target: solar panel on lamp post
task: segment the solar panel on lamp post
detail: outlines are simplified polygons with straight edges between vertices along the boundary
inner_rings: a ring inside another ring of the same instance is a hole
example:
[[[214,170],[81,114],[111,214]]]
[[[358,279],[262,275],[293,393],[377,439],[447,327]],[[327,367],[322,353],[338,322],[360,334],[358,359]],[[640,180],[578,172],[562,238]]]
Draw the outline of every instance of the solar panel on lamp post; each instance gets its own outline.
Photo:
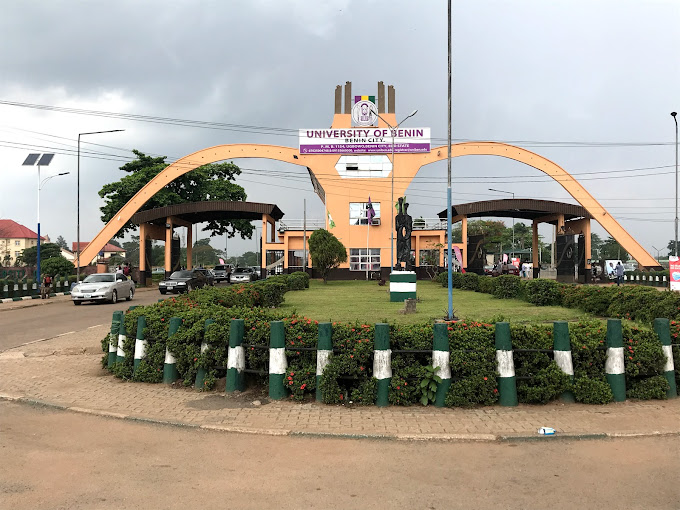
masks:
[[[23,166],[38,166],[38,186],[37,209],[37,250],[36,273],[36,285],[39,289],[41,278],[41,257],[40,212],[40,190],[43,183],[41,180],[41,166],[49,166],[54,156],[53,153],[40,154],[38,153],[33,153],[28,155],[22,165]],[[52,177],[48,177],[45,182],[51,178]]]
[[[81,251],[80,238],[80,156],[81,136],[87,135],[120,132],[125,131],[122,129],[117,129],[113,130],[78,133],[77,154],[77,233],[76,252],[77,274],[77,282],[80,282],[80,255]]]

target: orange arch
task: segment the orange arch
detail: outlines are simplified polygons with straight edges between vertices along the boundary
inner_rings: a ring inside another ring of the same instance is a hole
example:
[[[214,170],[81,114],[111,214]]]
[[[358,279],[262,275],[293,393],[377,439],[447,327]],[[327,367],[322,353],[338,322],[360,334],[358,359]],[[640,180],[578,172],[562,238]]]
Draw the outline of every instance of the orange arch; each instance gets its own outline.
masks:
[[[315,171],[333,171],[337,158],[329,155],[299,155],[298,150],[290,147],[253,144],[232,144],[206,148],[175,161],[146,184],[105,226],[80,254],[81,260],[91,261],[105,245],[156,192],[178,177],[202,165],[236,158],[260,158],[271,159],[307,167]],[[550,176],[562,185],[567,192],[582,205],[605,230],[643,267],[659,267],[658,263],[571,175],[558,165],[544,157],[516,146],[493,142],[466,142],[452,145],[452,157],[471,155],[484,155],[505,157],[531,166]],[[446,146],[441,146],[423,154],[396,154],[395,166],[401,177],[406,177],[409,182],[422,166],[445,159],[447,155]],[[402,192],[396,189],[397,195]]]

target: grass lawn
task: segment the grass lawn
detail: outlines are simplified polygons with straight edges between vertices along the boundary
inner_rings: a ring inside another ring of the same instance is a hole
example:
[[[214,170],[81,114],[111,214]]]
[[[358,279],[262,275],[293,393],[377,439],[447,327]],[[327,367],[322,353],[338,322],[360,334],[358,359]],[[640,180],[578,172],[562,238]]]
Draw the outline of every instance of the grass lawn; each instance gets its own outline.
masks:
[[[322,321],[354,322],[371,323],[384,322],[405,324],[426,322],[446,317],[448,306],[447,289],[438,284],[425,280],[417,282],[417,314],[403,315],[398,312],[404,307],[403,303],[389,302],[389,283],[381,287],[376,282],[358,281],[330,281],[325,286],[322,280],[311,280],[309,289],[302,291],[287,292],[281,310]],[[460,318],[485,322],[493,322],[504,320],[514,323],[525,322],[542,322],[558,320],[579,320],[593,317],[578,310],[552,306],[538,307],[516,299],[497,299],[490,295],[476,292],[453,289],[453,314]]]

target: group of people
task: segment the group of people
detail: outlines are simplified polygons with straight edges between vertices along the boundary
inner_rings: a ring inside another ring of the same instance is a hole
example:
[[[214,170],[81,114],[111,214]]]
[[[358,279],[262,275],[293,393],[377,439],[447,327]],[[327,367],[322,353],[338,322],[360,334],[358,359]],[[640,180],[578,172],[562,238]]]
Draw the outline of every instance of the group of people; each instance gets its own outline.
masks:
[[[131,271],[130,263],[128,262],[122,265],[118,265],[116,269],[116,274],[122,274],[126,276],[126,277],[130,277]]]

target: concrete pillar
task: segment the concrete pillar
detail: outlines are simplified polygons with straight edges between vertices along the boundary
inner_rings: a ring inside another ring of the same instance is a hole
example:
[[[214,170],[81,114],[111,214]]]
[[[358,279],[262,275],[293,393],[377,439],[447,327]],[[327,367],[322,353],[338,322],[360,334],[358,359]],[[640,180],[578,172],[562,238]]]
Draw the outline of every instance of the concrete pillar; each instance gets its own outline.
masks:
[[[538,230],[538,223],[535,219],[532,223],[532,252],[533,274],[533,278],[538,278],[540,273],[539,256]]]
[[[464,269],[467,269],[467,260],[468,256],[467,252],[468,242],[468,225],[467,216],[463,216],[461,221],[462,237],[463,250],[462,257],[462,264]],[[455,256],[452,255],[452,260],[455,260]]]
[[[172,225],[172,218],[167,216],[166,220],[165,241],[164,256],[165,254],[164,261],[166,277],[171,273],[171,251],[173,230]]]
[[[187,252],[186,250],[187,257],[187,265],[186,267],[188,270],[192,269],[192,263],[193,241],[193,225],[187,228]]]

